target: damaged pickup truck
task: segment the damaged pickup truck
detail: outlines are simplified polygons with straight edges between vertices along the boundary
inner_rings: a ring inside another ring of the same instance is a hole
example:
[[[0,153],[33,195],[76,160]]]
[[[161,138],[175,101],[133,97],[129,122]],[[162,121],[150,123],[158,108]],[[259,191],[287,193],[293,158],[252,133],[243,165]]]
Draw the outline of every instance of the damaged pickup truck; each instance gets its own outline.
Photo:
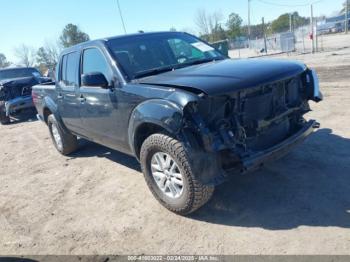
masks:
[[[50,81],[50,80],[46,78],[42,78],[38,70],[34,68],[11,68],[0,70],[0,124],[10,124],[10,115],[19,113],[23,110],[28,109],[35,109],[31,96],[32,86],[37,85],[37,84]]]
[[[54,144],[59,152],[67,156],[78,148],[77,137],[81,137],[134,156],[140,161],[147,185],[157,200],[168,209],[179,214],[189,214],[207,202],[213,194],[214,187],[236,174],[241,174],[260,167],[265,162],[281,157],[311,134],[320,125],[314,120],[306,121],[302,116],[310,110],[308,100],[318,102],[322,100],[316,73],[300,63],[283,60],[254,59],[233,61],[225,57],[205,42],[189,34],[177,32],[162,32],[158,33],[142,33],[87,42],[67,49],[61,55],[56,78],[56,85],[38,85],[33,88],[33,99],[41,119],[47,124]]]

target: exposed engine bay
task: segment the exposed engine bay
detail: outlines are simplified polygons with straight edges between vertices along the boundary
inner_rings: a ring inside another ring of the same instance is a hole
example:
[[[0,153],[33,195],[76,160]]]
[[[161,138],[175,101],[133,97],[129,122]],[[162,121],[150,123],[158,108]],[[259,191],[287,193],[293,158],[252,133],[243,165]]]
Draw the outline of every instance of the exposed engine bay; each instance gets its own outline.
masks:
[[[277,145],[302,129],[306,122],[303,117],[304,114],[310,111],[308,100],[312,99],[313,84],[309,76],[311,71],[305,71],[304,73],[288,79],[257,87],[241,90],[228,95],[216,97],[205,97],[200,102],[191,104],[188,108],[189,113],[187,117],[193,118],[195,126],[190,123],[188,127],[198,133],[202,139],[199,141],[207,152],[218,152],[220,156],[221,165],[224,170],[228,170],[237,166],[241,159],[246,158]]]

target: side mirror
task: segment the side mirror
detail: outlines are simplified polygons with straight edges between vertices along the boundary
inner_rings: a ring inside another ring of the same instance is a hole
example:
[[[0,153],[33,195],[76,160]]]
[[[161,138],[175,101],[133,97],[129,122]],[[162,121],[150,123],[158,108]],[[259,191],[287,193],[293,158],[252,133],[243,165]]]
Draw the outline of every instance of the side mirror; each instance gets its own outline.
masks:
[[[100,87],[105,89],[109,86],[108,82],[106,78],[102,73],[98,72],[93,72],[91,73],[83,74],[81,78],[82,84],[82,86],[93,87]]]

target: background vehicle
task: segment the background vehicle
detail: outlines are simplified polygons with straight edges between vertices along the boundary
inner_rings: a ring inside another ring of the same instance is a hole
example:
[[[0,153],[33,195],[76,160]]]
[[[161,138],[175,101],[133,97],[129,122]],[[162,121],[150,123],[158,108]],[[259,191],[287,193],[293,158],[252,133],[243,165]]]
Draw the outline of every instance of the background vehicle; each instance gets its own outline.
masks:
[[[10,123],[10,115],[18,113],[22,110],[32,108],[34,109],[34,106],[31,95],[32,87],[37,84],[51,81],[50,79],[41,77],[41,75],[37,69],[33,68],[12,68],[0,70],[0,124],[6,124]]]
[[[322,101],[316,73],[299,63],[282,60],[242,60],[234,61],[226,58],[208,44],[189,34],[176,32],[163,32],[131,35],[87,42],[66,50],[61,54],[56,85],[33,86],[33,99],[41,119],[47,123],[55,146],[64,156],[78,149],[77,136],[82,137],[134,156],[139,159],[147,184],[158,201],[171,211],[181,214],[191,213],[208,201],[213,193],[214,186],[228,179],[230,175],[249,171],[259,167],[266,161],[280,157],[311,134],[318,125],[314,120],[306,122],[302,116],[310,110],[307,100]]]

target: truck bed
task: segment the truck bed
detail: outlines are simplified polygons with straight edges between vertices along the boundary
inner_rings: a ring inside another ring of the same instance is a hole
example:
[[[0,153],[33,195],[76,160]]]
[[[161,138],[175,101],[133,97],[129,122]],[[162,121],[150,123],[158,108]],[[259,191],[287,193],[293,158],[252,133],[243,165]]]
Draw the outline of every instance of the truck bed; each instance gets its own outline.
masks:
[[[56,100],[55,93],[55,85],[54,81],[49,83],[41,84],[33,86],[32,89],[32,95],[33,101],[36,106],[38,113],[39,117],[44,120],[44,99],[48,97],[54,100]]]

